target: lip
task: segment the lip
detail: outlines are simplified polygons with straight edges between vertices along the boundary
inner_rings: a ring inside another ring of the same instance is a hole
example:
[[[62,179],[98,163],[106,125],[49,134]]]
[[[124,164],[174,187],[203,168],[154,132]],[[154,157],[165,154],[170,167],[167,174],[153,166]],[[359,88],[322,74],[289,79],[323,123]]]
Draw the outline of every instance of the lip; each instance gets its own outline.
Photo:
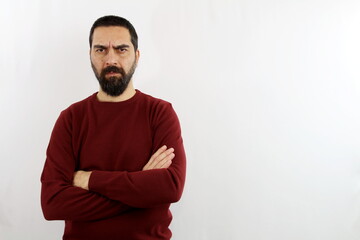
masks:
[[[114,72],[110,72],[105,74],[108,76],[120,75],[120,73]]]

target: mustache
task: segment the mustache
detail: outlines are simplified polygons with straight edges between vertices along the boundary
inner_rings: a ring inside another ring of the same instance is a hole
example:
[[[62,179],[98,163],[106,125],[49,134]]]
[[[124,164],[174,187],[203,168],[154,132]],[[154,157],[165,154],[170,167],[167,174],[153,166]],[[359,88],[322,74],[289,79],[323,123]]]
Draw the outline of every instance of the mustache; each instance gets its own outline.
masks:
[[[102,72],[104,73],[102,74],[106,74],[112,72],[116,73],[120,73],[120,74],[124,75],[125,73],[123,69],[124,68],[120,68],[115,66],[109,66],[105,68],[104,68]]]

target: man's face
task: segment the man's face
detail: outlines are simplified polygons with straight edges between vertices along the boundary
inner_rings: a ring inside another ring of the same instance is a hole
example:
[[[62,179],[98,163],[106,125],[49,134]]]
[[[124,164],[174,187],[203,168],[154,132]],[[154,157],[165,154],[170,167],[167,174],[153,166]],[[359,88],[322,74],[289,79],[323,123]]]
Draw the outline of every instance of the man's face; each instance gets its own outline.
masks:
[[[139,56],[139,52],[134,50],[134,46],[131,42],[131,37],[127,28],[115,26],[108,27],[99,27],[94,30],[92,45],[90,51],[91,64],[102,90],[110,96],[118,96],[122,94],[128,86],[136,67]]]

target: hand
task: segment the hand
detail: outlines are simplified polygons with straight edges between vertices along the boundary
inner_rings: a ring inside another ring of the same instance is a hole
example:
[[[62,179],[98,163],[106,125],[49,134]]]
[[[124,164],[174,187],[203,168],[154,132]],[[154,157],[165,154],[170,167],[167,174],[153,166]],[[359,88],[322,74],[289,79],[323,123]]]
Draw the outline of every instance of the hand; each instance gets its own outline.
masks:
[[[174,150],[175,149],[171,148],[167,149],[167,145],[166,147],[165,145],[160,148],[153,154],[148,162],[143,168],[143,170],[160,169],[167,168],[171,165],[172,161],[172,159],[175,157]]]
[[[92,172],[90,171],[85,171],[79,170],[74,173],[73,186],[83,188],[81,189],[89,190],[88,185],[90,176]]]

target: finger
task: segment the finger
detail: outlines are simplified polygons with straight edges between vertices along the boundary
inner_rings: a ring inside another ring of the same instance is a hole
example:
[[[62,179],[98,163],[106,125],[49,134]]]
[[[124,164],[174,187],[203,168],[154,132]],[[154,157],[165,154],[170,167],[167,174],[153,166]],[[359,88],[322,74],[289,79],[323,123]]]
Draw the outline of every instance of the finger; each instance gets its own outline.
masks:
[[[147,163],[143,168],[143,170],[147,170],[151,169],[151,166],[154,160],[168,148],[166,147],[168,146],[164,145],[158,149],[151,157],[149,161]]]
[[[168,149],[159,155],[154,159],[153,160],[149,165],[150,168],[154,168],[154,166],[156,166],[168,156],[174,152],[174,150],[175,149],[172,148]]]
[[[155,159],[167,149],[167,147],[168,146],[164,145],[158,149],[151,157],[149,161],[150,162],[154,160]]]
[[[170,154],[156,164],[153,168],[154,169],[168,168],[171,164],[173,159],[174,159],[175,155],[176,154],[172,153]]]
[[[173,158],[174,160],[175,155],[176,154],[172,153],[171,156],[169,156],[168,160],[160,167],[163,168],[168,168],[172,163]]]
[[[143,167],[143,170],[148,170],[151,166],[154,160],[162,153],[168,148],[166,147],[168,146],[164,145],[158,149],[151,157],[147,164]]]
[[[172,163],[171,159],[170,161],[168,161],[160,168],[163,169],[170,167],[170,166]]]

